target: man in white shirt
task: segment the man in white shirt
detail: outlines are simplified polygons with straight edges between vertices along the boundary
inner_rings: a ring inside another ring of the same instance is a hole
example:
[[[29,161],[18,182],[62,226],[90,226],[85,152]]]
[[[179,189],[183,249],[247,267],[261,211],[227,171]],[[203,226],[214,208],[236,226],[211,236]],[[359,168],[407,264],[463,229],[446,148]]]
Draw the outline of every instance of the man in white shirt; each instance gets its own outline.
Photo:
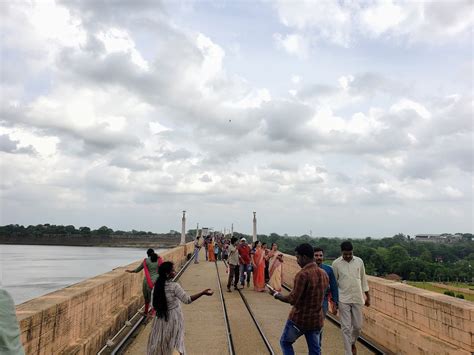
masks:
[[[362,313],[362,309],[363,305],[370,306],[370,300],[368,283],[366,278],[364,262],[359,258],[353,255],[353,246],[348,240],[341,244],[341,253],[343,254],[332,263],[333,270],[338,284],[339,296],[339,301],[338,306],[340,314],[341,326],[344,341],[345,355],[357,354],[356,343],[361,331],[363,318]]]

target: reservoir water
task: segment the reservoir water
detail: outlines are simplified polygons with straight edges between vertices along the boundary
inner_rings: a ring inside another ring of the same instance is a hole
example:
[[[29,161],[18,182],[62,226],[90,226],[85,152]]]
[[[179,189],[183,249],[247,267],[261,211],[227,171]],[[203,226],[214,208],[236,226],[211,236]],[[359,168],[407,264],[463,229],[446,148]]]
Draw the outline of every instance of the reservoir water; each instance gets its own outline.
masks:
[[[146,249],[130,248],[90,247],[58,246],[30,245],[0,245],[0,287],[6,289],[12,296],[16,305],[29,300],[109,271],[117,267],[126,265],[146,257]]]

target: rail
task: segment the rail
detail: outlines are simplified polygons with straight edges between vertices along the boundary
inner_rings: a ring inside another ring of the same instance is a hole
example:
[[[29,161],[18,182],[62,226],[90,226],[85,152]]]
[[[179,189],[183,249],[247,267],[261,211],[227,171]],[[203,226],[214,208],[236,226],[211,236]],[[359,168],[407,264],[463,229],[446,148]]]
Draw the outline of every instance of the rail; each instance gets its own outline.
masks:
[[[217,275],[217,280],[219,291],[221,302],[223,309],[224,317],[226,325],[226,331],[228,343],[228,347],[229,353],[230,355],[234,355],[235,354],[235,350],[233,342],[232,335],[230,327],[230,323],[227,311],[224,295],[221,284],[220,279],[219,271],[217,265],[217,263],[215,263]]]
[[[274,355],[275,353],[268,339],[265,335],[254,314],[246,298],[243,293],[240,289],[237,289],[240,296],[243,302],[253,321],[263,341],[269,352],[269,354]],[[227,263],[225,260],[223,261],[226,267],[227,267]]]

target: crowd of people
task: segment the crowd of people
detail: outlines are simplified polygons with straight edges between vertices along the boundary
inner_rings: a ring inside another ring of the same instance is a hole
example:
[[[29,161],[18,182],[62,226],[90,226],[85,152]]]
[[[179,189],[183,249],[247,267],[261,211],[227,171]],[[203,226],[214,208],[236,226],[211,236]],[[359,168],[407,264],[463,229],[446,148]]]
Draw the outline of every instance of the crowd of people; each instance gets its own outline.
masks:
[[[306,243],[299,245],[295,250],[297,262],[301,269],[295,276],[293,289],[286,296],[282,292],[282,272],[284,260],[275,242],[268,249],[266,244],[257,241],[249,245],[245,238],[238,239],[233,237],[229,240],[222,237],[198,237],[194,243],[194,262],[199,264],[199,251],[204,248],[206,260],[210,262],[218,260],[227,260],[228,272],[227,292],[248,287],[252,279],[254,291],[264,292],[266,287],[275,299],[293,305],[280,339],[280,345],[284,355],[294,354],[293,344],[299,337],[304,336],[308,347],[308,354],[321,354],[322,337],[325,317],[328,312],[335,314],[339,312],[345,355],[357,354],[356,342],[360,334],[362,326],[362,307],[370,305],[369,290],[363,260],[353,255],[353,245],[348,241],[341,243],[341,256],[332,262],[332,267],[324,263],[324,250]],[[210,297],[214,291],[206,289],[192,296],[187,295],[178,283],[172,282],[175,272],[173,262],[164,262],[157,269],[152,302],[156,313],[149,338],[147,354],[171,354],[174,348],[184,355],[184,323],[180,302],[188,304],[205,295]],[[144,290],[145,306],[150,298],[147,271],[156,266],[153,254],[131,273],[145,269]]]
[[[229,240],[222,238],[202,238],[198,237],[195,242],[195,262],[198,263],[199,251],[204,245],[208,262],[226,258],[228,262],[228,274],[227,292],[248,286],[253,279],[253,289],[258,292],[264,292],[266,286],[275,299],[293,305],[280,338],[280,345],[284,355],[294,354],[293,343],[301,336],[305,337],[309,354],[321,354],[322,337],[325,317],[328,311],[335,314],[339,313],[345,355],[357,354],[356,342],[360,334],[362,326],[362,306],[370,306],[369,289],[363,260],[353,255],[353,245],[348,241],[341,243],[341,256],[332,262],[332,267],[323,263],[324,251],[307,243],[299,245],[295,250],[297,263],[302,269],[295,275],[293,288],[289,294],[282,294],[282,267],[284,260],[275,242],[268,249],[265,243],[257,241],[250,246],[244,237],[238,241],[234,236]],[[213,296],[213,290],[207,289],[190,296],[173,279],[176,273],[174,264],[161,258],[152,249],[148,249],[147,256],[136,269],[125,271],[133,274],[144,270],[143,293],[145,305],[144,314],[153,316],[153,322],[148,341],[147,355],[172,354],[174,350],[185,355],[184,334],[184,320],[180,303],[189,304],[203,296]],[[0,290],[0,324],[10,324],[10,332],[0,332],[0,352],[7,354],[22,354],[23,350],[20,340],[13,301],[6,291]]]
[[[210,237],[197,237],[194,243],[194,263],[199,263],[199,253],[202,247],[204,249],[206,261],[226,260],[228,265],[228,276],[227,291],[232,292],[232,285],[235,291],[239,288],[250,287],[250,281],[253,281],[254,290],[260,292],[265,292],[265,283],[268,283],[274,290],[281,291],[283,254],[278,251],[278,246],[274,242],[269,249],[266,243],[262,243],[257,241],[249,245],[245,237],[239,240],[234,237],[230,239],[226,239],[221,235]]]

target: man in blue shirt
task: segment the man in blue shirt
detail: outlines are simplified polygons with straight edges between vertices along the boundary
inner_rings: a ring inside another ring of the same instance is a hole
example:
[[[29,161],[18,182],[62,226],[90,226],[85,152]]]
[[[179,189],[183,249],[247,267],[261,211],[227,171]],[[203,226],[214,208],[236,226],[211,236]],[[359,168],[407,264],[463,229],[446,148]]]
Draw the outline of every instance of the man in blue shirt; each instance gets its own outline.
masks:
[[[326,317],[328,310],[328,297],[330,293],[332,300],[334,306],[332,314],[337,314],[338,302],[338,287],[337,283],[332,267],[323,263],[324,253],[323,249],[319,247],[314,247],[314,256],[316,264],[326,272],[329,278],[329,285],[324,294],[323,307],[323,312]],[[322,344],[322,330],[320,333],[320,344]]]

